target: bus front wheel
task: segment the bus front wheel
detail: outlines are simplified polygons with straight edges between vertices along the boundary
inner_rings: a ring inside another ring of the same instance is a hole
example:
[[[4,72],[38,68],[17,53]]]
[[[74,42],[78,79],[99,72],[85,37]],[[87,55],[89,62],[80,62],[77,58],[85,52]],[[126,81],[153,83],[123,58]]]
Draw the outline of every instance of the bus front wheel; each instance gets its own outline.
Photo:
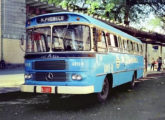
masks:
[[[104,80],[103,87],[102,86],[102,91],[99,93],[97,93],[97,100],[102,103],[106,101],[105,100],[108,98],[110,87],[110,86],[107,76]]]

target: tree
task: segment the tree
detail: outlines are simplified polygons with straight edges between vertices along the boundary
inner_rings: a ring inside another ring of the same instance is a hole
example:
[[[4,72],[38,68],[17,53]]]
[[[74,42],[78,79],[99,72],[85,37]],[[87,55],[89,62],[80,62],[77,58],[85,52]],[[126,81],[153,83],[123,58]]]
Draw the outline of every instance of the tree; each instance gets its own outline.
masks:
[[[155,15],[159,17],[161,20],[161,21],[165,23],[165,5],[163,4],[163,0],[92,0],[94,1],[88,0],[42,0],[44,1],[48,1],[48,3],[53,3],[57,5],[61,5],[64,8],[71,8],[76,10],[78,9],[83,11],[89,14],[98,14],[103,17],[108,18],[112,20],[114,20],[120,23],[124,23],[123,22],[128,26],[130,21],[138,22],[139,19],[144,19],[148,16],[151,11],[155,13]]]

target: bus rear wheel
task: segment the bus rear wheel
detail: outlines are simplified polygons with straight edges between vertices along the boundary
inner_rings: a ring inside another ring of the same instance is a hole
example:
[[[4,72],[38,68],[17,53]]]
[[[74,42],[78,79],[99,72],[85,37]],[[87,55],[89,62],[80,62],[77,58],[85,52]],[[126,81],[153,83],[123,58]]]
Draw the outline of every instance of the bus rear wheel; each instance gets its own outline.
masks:
[[[135,74],[133,74],[132,81],[130,83],[130,89],[134,89],[135,85],[136,78]]]
[[[97,100],[102,103],[106,101],[105,100],[108,98],[110,87],[110,86],[107,76],[104,80],[102,91],[99,93],[97,93]]]

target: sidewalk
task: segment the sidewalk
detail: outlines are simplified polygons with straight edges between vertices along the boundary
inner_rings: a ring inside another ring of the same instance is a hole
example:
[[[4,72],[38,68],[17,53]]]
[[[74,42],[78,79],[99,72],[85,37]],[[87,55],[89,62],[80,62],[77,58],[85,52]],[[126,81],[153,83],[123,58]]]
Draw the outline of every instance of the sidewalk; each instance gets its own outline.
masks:
[[[24,83],[24,69],[23,67],[20,67],[16,68],[8,69],[0,70],[0,94],[3,93],[16,92],[20,91],[20,85]],[[144,79],[147,78],[156,78],[160,75],[164,73],[165,73],[165,69],[164,71],[157,72],[159,71],[150,71],[150,70],[149,68],[146,74],[146,78],[145,76]]]
[[[24,68],[22,67],[19,67],[15,68],[1,70],[0,68],[0,93],[2,93],[15,92],[20,91],[20,85],[24,83]]]

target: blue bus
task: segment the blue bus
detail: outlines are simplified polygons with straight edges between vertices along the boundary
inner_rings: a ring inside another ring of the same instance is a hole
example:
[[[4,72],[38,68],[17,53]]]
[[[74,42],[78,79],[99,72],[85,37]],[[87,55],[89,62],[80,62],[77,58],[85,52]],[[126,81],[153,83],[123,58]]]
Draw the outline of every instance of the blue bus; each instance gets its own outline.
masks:
[[[144,68],[143,47],[142,42],[138,39],[119,30],[113,27],[91,17],[87,15],[77,13],[67,12],[60,12],[58,13],[54,13],[37,16],[27,21],[26,25],[27,29],[26,43],[25,66],[25,83],[21,87],[22,92],[42,93],[51,94],[88,94],[95,93],[99,102],[104,102],[107,98],[112,88],[127,83],[129,83],[132,88],[135,84],[135,80],[140,78],[143,76]]]

